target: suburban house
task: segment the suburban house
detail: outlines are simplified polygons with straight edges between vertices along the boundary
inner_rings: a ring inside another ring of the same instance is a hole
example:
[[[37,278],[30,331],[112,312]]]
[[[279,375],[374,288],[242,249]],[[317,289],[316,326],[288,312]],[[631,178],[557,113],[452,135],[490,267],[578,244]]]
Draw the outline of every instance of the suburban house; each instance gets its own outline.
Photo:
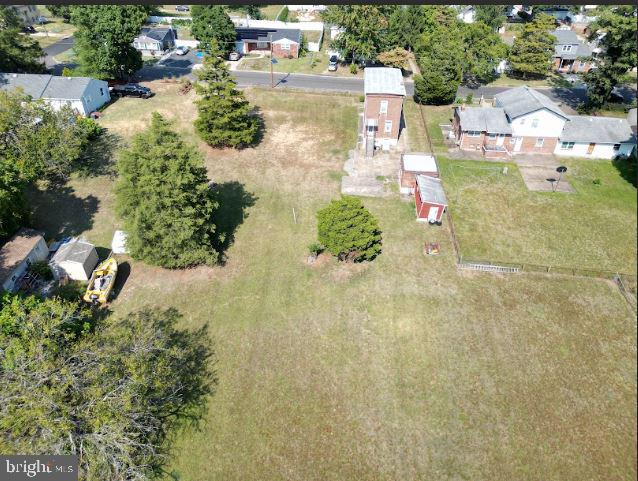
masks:
[[[555,50],[553,58],[554,66],[555,70],[561,73],[586,73],[591,69],[592,65],[586,58],[592,56],[592,50],[586,43],[580,40],[574,31],[563,29],[558,29],[551,33],[556,37]]]
[[[413,194],[415,189],[416,176],[420,174],[438,178],[439,174],[435,158],[432,155],[423,153],[406,153],[401,155],[400,170],[399,175],[400,193],[405,194]]]
[[[364,69],[364,91],[365,95],[363,127],[367,153],[372,146],[381,147],[386,150],[397,144],[403,123],[403,103],[406,93],[403,77],[400,69],[383,67],[373,67]]]
[[[558,145],[554,153],[560,155],[609,159],[621,156],[629,156],[634,148],[636,141],[635,135],[626,119],[606,117],[580,116],[570,116],[560,136]]]
[[[486,157],[506,157],[517,153],[530,154],[549,154],[579,156],[611,159],[616,157],[630,154],[636,142],[636,136],[632,133],[629,123],[626,119],[567,115],[548,97],[528,87],[520,87],[496,94],[493,107],[457,107],[454,112],[453,127],[457,145],[463,150],[482,151]]]
[[[133,41],[134,48],[143,54],[152,55],[161,55],[175,47],[176,33],[171,27],[144,27],[140,30],[140,34]]]
[[[459,12],[456,17],[464,23],[473,23],[475,19],[475,10],[474,6],[470,5],[459,6]]]
[[[423,222],[436,223],[440,224],[447,205],[446,197],[443,189],[441,179],[424,175],[417,174],[415,184],[415,201],[417,221]]]
[[[272,47],[272,53],[274,57],[285,58],[298,58],[301,41],[301,30],[296,29],[256,28],[236,28],[236,37],[235,48],[237,52],[244,54],[254,51],[261,51],[270,52]]]
[[[30,74],[0,73],[0,89],[7,90],[19,89],[33,100],[41,100],[58,110],[67,104],[80,115],[87,116],[111,100],[107,82],[87,77],[64,77],[45,74]]]
[[[19,289],[21,280],[30,265],[36,262],[44,260],[47,258],[49,251],[43,236],[38,232],[31,229],[22,228],[0,249],[0,286],[2,290],[9,292],[14,292]]]
[[[72,280],[86,281],[89,280],[92,273],[99,260],[97,252],[93,245],[79,239],[74,239],[69,242],[62,244],[54,255],[49,263],[55,278],[58,279],[65,277]]]
[[[32,26],[35,24],[37,24],[40,16],[39,11],[37,5],[11,5],[11,7],[20,19],[21,19],[25,26]]]

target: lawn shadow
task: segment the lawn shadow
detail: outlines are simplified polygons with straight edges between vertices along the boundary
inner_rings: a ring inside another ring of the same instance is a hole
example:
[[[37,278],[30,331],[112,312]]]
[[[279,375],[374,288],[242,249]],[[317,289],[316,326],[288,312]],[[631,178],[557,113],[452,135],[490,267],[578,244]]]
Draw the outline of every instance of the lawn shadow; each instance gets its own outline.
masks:
[[[233,244],[235,237],[235,233],[238,228],[244,221],[248,215],[246,210],[254,205],[258,198],[251,193],[246,191],[243,184],[237,181],[231,181],[215,185],[212,190],[213,198],[219,205],[214,217],[214,222],[216,226],[216,239],[215,246],[220,255],[220,263],[224,265],[226,258],[226,251]]]
[[[98,198],[92,195],[88,195],[83,198],[76,195],[74,190],[70,186],[52,185],[44,190],[31,187],[27,190],[27,198],[31,207],[31,223],[33,227],[44,231],[47,237],[54,238],[79,235],[93,228],[93,221],[100,202]]]
[[[79,160],[75,169],[81,177],[92,177],[105,175],[114,178],[116,174],[114,154],[121,146],[122,142],[122,138],[117,134],[106,131],[96,139],[90,142],[82,156]]]
[[[242,147],[245,148],[256,147],[262,142],[265,135],[265,122],[260,107],[254,106],[250,114],[256,119],[258,128],[255,137],[252,142]]]
[[[125,261],[118,264],[117,274],[110,301],[116,300],[124,286],[130,275],[131,271],[131,267],[129,262]]]
[[[619,172],[622,178],[633,185],[634,187],[638,187],[638,158],[635,152],[632,156],[628,157],[616,157],[612,162],[614,166]]]

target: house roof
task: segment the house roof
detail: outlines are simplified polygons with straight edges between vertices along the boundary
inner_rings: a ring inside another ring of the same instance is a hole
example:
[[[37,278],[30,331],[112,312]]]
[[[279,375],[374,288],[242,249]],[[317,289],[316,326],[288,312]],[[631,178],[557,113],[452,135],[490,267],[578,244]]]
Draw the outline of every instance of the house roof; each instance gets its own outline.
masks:
[[[560,45],[569,44],[577,44],[581,42],[576,34],[573,30],[569,29],[556,29],[550,33],[556,38],[556,44],[562,44]]]
[[[461,130],[466,131],[475,131],[491,133],[508,134],[512,133],[511,127],[507,119],[504,109],[497,107],[467,107],[464,109],[456,107],[460,122]]]
[[[447,205],[446,197],[443,189],[441,180],[440,179],[423,175],[417,173],[416,180],[421,200],[423,202],[438,204],[443,205]]]
[[[61,246],[53,257],[52,262],[59,264],[63,262],[72,262],[79,263],[83,265],[91,256],[93,252],[96,252],[95,248],[92,244],[76,239]]]
[[[416,172],[438,172],[437,165],[435,159],[432,155],[421,153],[407,153],[402,155],[403,171]]]
[[[546,109],[566,119],[567,115],[560,109],[558,105],[551,100],[546,96],[526,86],[510,89],[495,95],[495,106],[502,107],[509,118],[513,119],[542,109]]]
[[[18,266],[24,261],[27,256],[35,247],[39,241],[43,238],[42,234],[32,229],[22,228],[0,249],[0,285],[4,283],[13,273]]]
[[[402,74],[400,69],[385,67],[369,67],[364,70],[364,90],[365,94],[388,94],[406,96],[406,91]]]
[[[257,28],[236,28],[236,41],[244,41],[249,40],[263,42],[267,42],[271,41],[274,42],[285,39],[291,40],[296,43],[300,43],[301,39],[301,30],[297,29]]]
[[[570,116],[567,121],[560,136],[560,141],[571,142],[579,142],[608,143],[612,144],[628,142],[635,142],[636,138],[630,127],[626,119],[622,119],[606,117],[580,116]]]
[[[10,90],[18,88],[22,89],[24,93],[34,99],[81,99],[90,83],[94,79],[87,77],[64,77],[48,75],[31,74],[0,73],[0,89],[6,90]]]
[[[164,27],[165,28],[144,27],[140,29],[140,33],[134,41],[139,41],[140,38],[146,38],[161,42],[165,41],[167,37],[173,38],[173,29]]]

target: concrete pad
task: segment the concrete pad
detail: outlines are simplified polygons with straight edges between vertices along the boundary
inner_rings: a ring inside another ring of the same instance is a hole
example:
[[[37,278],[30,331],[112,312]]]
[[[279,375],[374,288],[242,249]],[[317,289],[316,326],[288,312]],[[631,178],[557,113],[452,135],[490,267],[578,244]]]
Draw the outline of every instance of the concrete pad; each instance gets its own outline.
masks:
[[[519,166],[519,170],[523,178],[526,187],[531,191],[552,192],[556,188],[555,192],[572,193],[575,191],[568,181],[568,176],[564,174],[559,182],[556,186],[556,181],[559,175],[556,171],[556,168],[542,167],[538,166],[530,167]]]

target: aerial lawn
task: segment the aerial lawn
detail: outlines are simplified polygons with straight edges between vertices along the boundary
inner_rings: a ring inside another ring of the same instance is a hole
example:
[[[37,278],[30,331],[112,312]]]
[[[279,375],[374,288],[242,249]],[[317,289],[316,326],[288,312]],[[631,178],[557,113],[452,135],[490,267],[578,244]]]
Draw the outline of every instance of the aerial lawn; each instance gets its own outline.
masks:
[[[339,194],[338,172],[356,139],[358,97],[248,89],[247,94],[266,121],[263,141],[255,148],[240,150],[201,148],[210,175],[224,201],[216,225],[229,235],[224,266],[168,271],[122,257],[131,270],[110,309],[122,315],[143,305],[177,308],[189,328],[207,325],[217,360],[215,367],[219,380],[204,419],[179,431],[164,477],[166,481],[234,480],[462,480],[633,480],[636,476],[636,333],[634,316],[614,285],[601,280],[522,275],[506,277],[457,271],[447,228],[416,224],[413,204],[398,199],[364,199],[365,204],[378,219],[383,235],[383,253],[372,263],[342,265],[323,255],[315,264],[307,265],[308,245],[316,239],[316,211]],[[176,85],[156,82],[153,100],[121,99],[106,108],[100,122],[124,142],[145,126],[154,108],[176,120],[175,128],[193,142],[194,94],[178,95]],[[118,222],[113,213],[113,179],[98,173],[84,181],[75,177],[67,186],[67,197],[96,198],[75,230],[98,242],[106,242]],[[441,255],[426,258],[421,251],[425,241],[441,242]],[[39,204],[39,220],[58,207],[44,201]],[[600,175],[604,189],[609,176]]]
[[[539,264],[559,267],[601,269],[636,274],[636,189],[610,161],[575,159],[560,160],[568,169],[566,177],[576,193],[531,192],[527,189],[515,164],[507,164],[508,174],[502,175],[503,164],[484,162],[450,160],[440,156],[439,162],[447,193],[451,212],[463,255],[476,260]]]
[[[307,52],[303,57],[289,59],[287,58],[277,58],[273,68],[273,72],[290,73],[296,73],[319,74],[323,73],[327,70],[328,64],[328,55],[323,51],[318,52]],[[241,61],[238,67],[239,70],[246,70],[269,71],[271,66],[271,58],[264,56],[254,58],[246,55]]]

